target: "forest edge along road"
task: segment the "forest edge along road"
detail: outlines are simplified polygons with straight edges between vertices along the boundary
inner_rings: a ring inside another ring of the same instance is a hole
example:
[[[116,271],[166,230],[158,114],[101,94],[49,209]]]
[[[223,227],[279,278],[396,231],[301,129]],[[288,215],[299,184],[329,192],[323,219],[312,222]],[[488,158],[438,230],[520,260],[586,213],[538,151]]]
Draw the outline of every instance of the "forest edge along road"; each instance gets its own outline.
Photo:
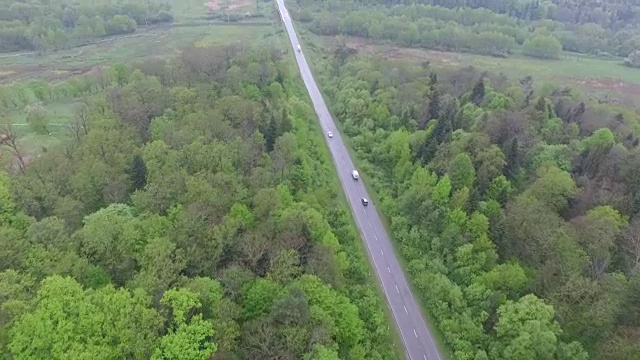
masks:
[[[370,199],[361,180],[355,181],[351,175],[355,168],[312,75],[303,51],[294,51],[299,70],[310,97],[324,133],[331,131],[333,135],[332,140],[327,142],[342,185],[358,227],[377,275],[382,285],[384,293],[402,339],[408,359],[413,360],[443,360],[432,334],[426,324],[408,284],[403,271],[395,255],[391,244],[377,211],[374,202],[365,207],[361,203],[362,198]],[[301,49],[293,24],[282,0],[277,0],[277,6],[286,29],[293,49]]]

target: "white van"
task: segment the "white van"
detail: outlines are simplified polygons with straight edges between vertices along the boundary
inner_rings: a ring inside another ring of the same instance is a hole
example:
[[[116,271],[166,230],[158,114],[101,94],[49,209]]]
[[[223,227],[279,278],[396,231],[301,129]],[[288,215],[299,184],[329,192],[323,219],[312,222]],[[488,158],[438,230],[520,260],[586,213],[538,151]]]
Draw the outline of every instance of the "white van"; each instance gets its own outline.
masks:
[[[352,172],[352,176],[354,180],[358,180],[359,178],[359,174],[357,170],[353,170]]]

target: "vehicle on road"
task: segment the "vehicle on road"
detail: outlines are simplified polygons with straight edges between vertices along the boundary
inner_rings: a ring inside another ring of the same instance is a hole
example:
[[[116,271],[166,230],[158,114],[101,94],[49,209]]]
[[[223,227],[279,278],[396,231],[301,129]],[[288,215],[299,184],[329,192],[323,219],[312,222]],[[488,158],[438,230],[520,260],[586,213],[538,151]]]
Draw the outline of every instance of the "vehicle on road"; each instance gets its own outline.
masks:
[[[363,205],[363,206],[367,206],[369,204],[369,200],[366,198],[362,198],[361,201]]]
[[[298,43],[297,47],[297,51],[300,52],[301,52],[301,47]]]
[[[330,130],[329,132],[328,130],[327,135],[329,138],[333,138],[333,134]]]
[[[359,178],[359,174],[357,170],[353,170],[352,172],[352,176],[354,180],[358,180]]]

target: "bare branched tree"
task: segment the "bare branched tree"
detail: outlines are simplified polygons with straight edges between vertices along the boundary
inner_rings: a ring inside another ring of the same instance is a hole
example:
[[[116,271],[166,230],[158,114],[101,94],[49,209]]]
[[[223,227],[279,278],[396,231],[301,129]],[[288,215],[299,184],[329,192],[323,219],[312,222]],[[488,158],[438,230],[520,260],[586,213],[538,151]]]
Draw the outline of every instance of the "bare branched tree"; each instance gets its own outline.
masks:
[[[640,219],[636,218],[627,229],[623,236],[624,240],[624,246],[623,248],[627,254],[629,268],[630,274],[636,274],[640,272]]]
[[[72,135],[73,135],[78,143],[82,137],[88,134],[89,129],[90,113],[90,108],[89,104],[85,101],[83,101],[80,106],[76,109],[73,120],[68,124],[68,128]]]
[[[0,145],[4,146],[10,149],[13,154],[16,157],[19,170],[24,174],[25,170],[25,163],[24,158],[21,152],[17,143],[18,139],[18,136],[9,118],[4,117],[0,119]]]

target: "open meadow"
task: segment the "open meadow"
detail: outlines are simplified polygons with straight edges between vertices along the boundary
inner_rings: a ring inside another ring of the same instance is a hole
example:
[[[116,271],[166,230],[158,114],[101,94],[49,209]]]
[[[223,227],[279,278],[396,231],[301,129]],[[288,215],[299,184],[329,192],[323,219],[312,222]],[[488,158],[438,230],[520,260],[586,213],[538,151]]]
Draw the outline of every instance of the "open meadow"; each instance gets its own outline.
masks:
[[[140,27],[134,34],[107,37],[93,41],[88,44],[55,51],[8,53],[0,54],[0,85],[8,85],[38,80],[42,80],[52,84],[60,83],[75,77],[100,71],[103,67],[121,63],[143,63],[149,60],[171,60],[185,48],[191,46],[201,47],[221,45],[243,45],[256,44],[273,36],[275,30],[271,16],[272,7],[267,1],[257,4],[260,11],[256,13],[256,3],[242,0],[234,1],[212,1],[208,3],[191,0],[180,1],[170,1],[175,19],[175,23]],[[26,120],[26,110],[22,108],[6,109],[0,116],[4,118],[4,122],[10,123],[19,138],[19,145],[27,162],[39,156],[50,147],[62,143],[70,134],[68,127],[70,121],[79,107],[79,103],[73,99],[61,99],[42,104],[48,117],[48,134],[37,134],[31,131]],[[13,158],[6,148],[2,150],[0,162],[5,166],[15,167]],[[238,21],[228,22],[221,19],[228,14],[251,14]]]
[[[476,54],[448,52],[414,48],[401,47],[396,45],[375,43],[362,38],[352,37],[342,37],[346,46],[355,49],[362,54],[375,54],[385,58],[402,59],[421,63],[427,61],[436,69],[451,69],[472,66],[479,69],[503,74],[510,79],[514,80],[529,75],[536,81],[538,87],[548,84],[568,86],[577,90],[589,97],[591,101],[602,102],[614,101],[629,107],[640,108],[640,69],[621,66],[622,59],[613,60],[597,58],[575,53],[565,52],[560,60],[543,60],[516,55],[506,58],[500,58]],[[336,37],[323,36],[319,39],[323,45],[333,49],[338,45],[340,40]]]

